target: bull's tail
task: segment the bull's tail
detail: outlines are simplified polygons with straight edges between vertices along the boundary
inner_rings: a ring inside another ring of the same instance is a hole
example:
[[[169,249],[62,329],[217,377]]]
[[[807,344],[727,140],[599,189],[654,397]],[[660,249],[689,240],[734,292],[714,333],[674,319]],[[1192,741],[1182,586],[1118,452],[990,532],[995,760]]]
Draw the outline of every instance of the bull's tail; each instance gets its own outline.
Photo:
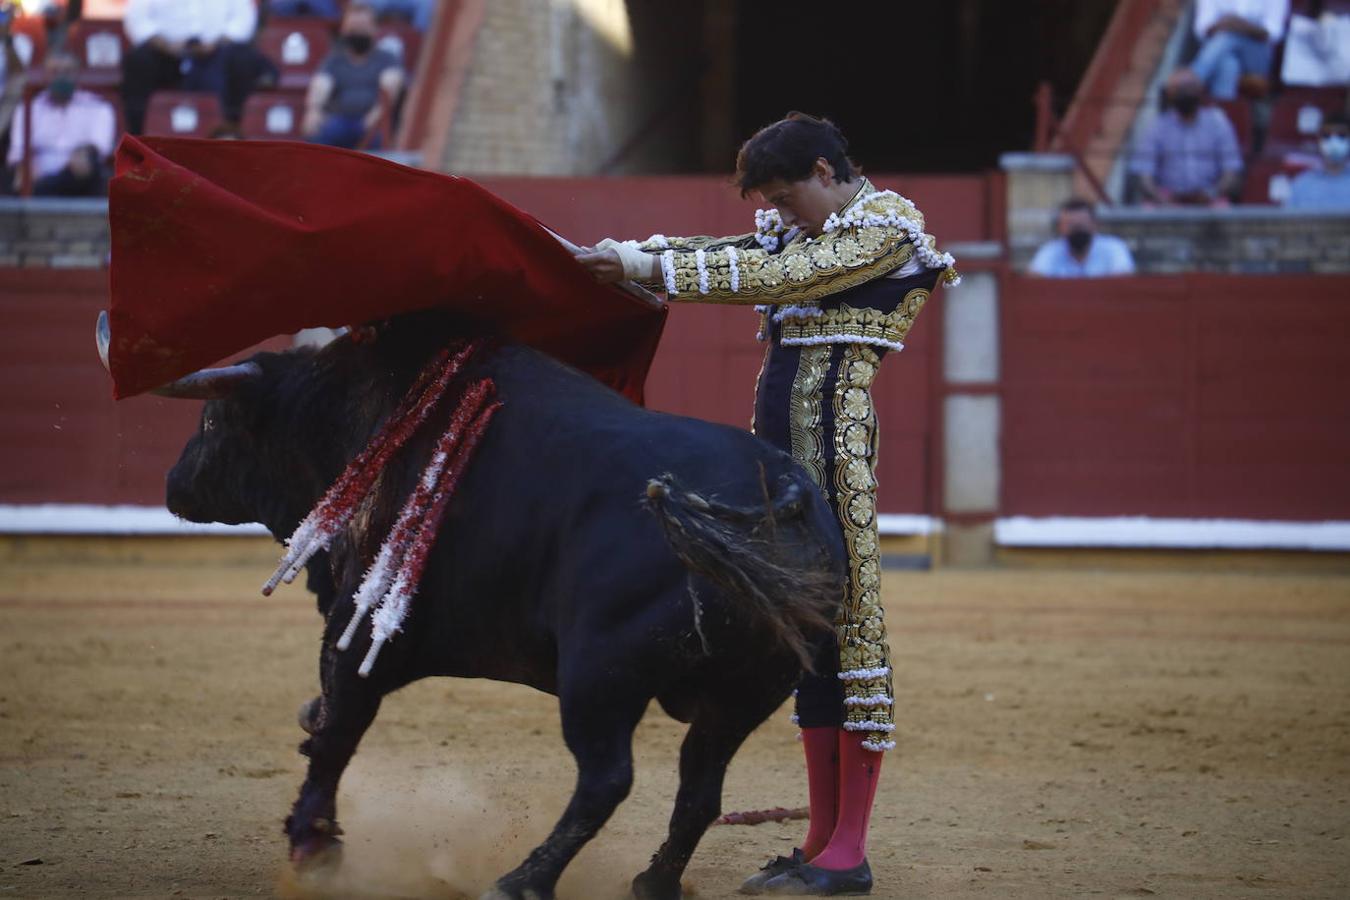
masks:
[[[833,626],[833,617],[843,597],[843,574],[826,547],[813,540],[799,524],[809,508],[799,482],[784,478],[775,497],[765,484],[765,506],[748,508],[733,507],[679,488],[668,473],[648,483],[645,505],[655,513],[673,550],[688,568],[721,587],[746,616],[760,625],[797,656],[805,668],[812,669],[812,637]],[[696,627],[701,629],[699,599],[693,597]]]

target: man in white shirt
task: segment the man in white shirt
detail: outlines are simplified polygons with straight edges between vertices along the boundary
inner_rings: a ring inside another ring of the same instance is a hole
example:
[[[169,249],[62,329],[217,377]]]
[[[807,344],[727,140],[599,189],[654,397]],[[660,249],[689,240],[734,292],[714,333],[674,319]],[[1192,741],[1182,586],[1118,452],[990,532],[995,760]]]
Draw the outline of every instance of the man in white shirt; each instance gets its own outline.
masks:
[[[31,172],[35,194],[49,196],[97,196],[102,194],[106,180],[105,162],[112,153],[116,131],[116,115],[111,104],[94,94],[74,88],[78,64],[74,57],[64,51],[48,53],[44,66],[49,86],[32,100]],[[22,169],[25,153],[25,121],[23,105],[14,110],[11,128],[11,139],[7,162],[15,171],[14,186],[17,191],[22,181]]]
[[[141,134],[150,95],[157,89],[169,88],[219,93],[226,119],[237,120],[248,92],[267,71],[276,72],[250,44],[257,25],[257,11],[254,0],[128,0],[122,27],[134,46],[123,60],[123,110],[129,133]]]
[[[1057,220],[1057,231],[1060,237],[1045,244],[1036,253],[1029,266],[1031,274],[1049,277],[1095,277],[1129,275],[1135,273],[1135,264],[1127,245],[1117,237],[1097,233],[1097,225],[1091,203],[1080,198],[1072,198],[1061,206]]]
[[[1230,100],[1237,98],[1239,85],[1244,74],[1269,78],[1275,45],[1283,38],[1289,13],[1289,0],[1196,0],[1194,31],[1202,45],[1190,67],[1204,82],[1212,99]]]

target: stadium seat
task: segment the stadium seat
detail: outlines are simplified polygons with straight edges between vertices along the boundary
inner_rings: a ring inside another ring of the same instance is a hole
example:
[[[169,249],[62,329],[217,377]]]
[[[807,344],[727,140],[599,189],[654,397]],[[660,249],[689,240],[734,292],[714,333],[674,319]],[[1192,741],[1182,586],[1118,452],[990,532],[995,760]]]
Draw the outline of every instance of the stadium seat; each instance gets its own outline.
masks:
[[[218,99],[214,94],[174,91],[160,91],[152,95],[145,121],[145,134],[150,135],[181,137],[206,137],[224,120]]]
[[[324,20],[295,18],[273,19],[259,31],[257,42],[258,49],[278,66],[280,73],[280,88],[305,88],[311,77],[329,53],[333,40],[332,24]]]
[[[1346,88],[1287,87],[1272,105],[1269,128],[1263,154],[1274,157],[1296,150],[1310,148],[1314,142],[1323,117],[1332,112],[1346,110]]]
[[[27,15],[16,18],[10,26],[11,42],[16,55],[25,68],[32,70],[40,69],[44,60],[47,47],[47,37],[44,22],[41,16]]]
[[[278,140],[304,140],[301,129],[304,106],[304,94],[298,91],[269,91],[253,93],[247,100],[243,112],[241,126],[245,139]]]
[[[71,27],[66,44],[78,60],[81,68],[78,79],[83,86],[115,86],[121,84],[122,60],[131,46],[119,20],[81,20]]]
[[[1244,204],[1256,204],[1267,205],[1280,202],[1282,195],[1287,195],[1287,177],[1279,160],[1262,158],[1253,162],[1244,174],[1244,181],[1240,201]]]
[[[1223,111],[1234,128],[1244,159],[1252,154],[1253,147],[1252,135],[1253,129],[1253,120],[1250,101],[1240,98],[1233,100],[1218,100],[1212,101],[1214,105]]]
[[[422,43],[422,34],[412,25],[404,23],[388,23],[380,26],[377,33],[377,46],[393,54],[399,61],[405,71],[410,77],[415,74]]]

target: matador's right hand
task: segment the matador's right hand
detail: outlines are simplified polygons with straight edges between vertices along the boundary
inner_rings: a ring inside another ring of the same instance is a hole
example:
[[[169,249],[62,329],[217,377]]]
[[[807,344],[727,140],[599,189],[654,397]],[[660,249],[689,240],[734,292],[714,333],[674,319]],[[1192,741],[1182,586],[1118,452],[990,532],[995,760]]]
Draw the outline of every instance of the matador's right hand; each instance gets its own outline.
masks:
[[[642,281],[651,281],[660,262],[657,258],[641,251],[632,245],[606,238],[598,242],[593,252],[581,254],[577,258],[600,283],[611,283],[623,280]]]

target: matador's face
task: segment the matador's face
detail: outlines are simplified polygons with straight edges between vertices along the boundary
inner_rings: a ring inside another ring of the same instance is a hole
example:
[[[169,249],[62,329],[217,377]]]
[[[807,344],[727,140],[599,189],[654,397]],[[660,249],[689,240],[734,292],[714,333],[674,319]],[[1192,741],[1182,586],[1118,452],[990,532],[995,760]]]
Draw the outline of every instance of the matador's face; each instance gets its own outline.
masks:
[[[831,214],[837,213],[852,196],[855,189],[850,184],[835,181],[833,168],[823,158],[818,160],[810,175],[803,179],[794,181],[774,180],[761,185],[755,189],[764,202],[778,209],[785,227],[798,227],[809,237],[819,236],[822,232],[824,224]]]

